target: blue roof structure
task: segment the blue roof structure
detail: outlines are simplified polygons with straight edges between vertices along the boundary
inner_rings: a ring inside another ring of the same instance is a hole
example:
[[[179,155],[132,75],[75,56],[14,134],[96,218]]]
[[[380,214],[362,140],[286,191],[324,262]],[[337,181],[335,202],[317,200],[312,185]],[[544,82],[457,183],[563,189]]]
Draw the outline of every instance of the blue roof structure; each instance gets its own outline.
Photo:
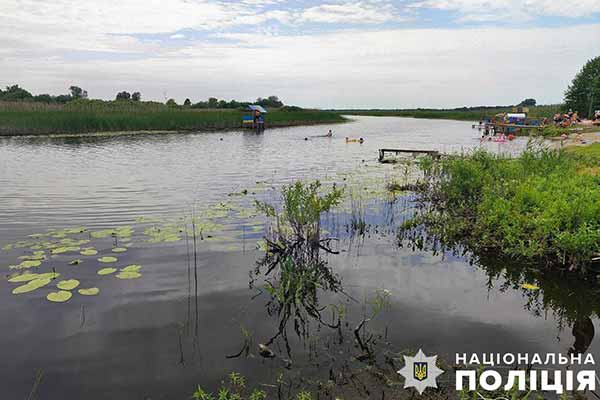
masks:
[[[261,113],[268,113],[266,109],[259,105],[249,105],[248,108],[251,111],[258,111]]]

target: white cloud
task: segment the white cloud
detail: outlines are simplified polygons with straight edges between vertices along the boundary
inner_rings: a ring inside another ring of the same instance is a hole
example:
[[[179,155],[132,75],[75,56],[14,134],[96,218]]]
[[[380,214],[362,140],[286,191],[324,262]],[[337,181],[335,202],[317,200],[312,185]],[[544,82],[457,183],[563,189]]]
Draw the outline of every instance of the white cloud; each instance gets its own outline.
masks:
[[[186,36],[183,34],[178,33],[180,34],[174,34],[169,37],[171,39],[176,39],[174,40],[180,39],[184,39]]]
[[[348,23],[363,24],[382,23],[399,19],[393,6],[385,2],[368,2],[363,1],[359,2],[349,2],[337,4],[325,4],[309,8],[303,11],[299,16],[303,21],[326,23]]]
[[[519,20],[523,21],[539,16],[581,17],[600,12],[600,0],[572,0],[568,1],[554,0],[426,0],[413,3],[408,7],[417,8],[427,8],[460,12],[464,15],[459,20],[466,21],[478,21],[501,20],[512,21]]]
[[[510,104],[527,97],[534,97],[540,102],[559,102],[570,80],[587,59],[599,54],[600,25],[544,29],[401,29],[365,32],[356,30],[322,35],[274,36],[255,34],[223,34],[222,37],[239,40],[243,43],[181,42],[183,46],[175,49],[157,48],[139,60],[67,61],[56,57],[45,59],[39,56],[4,58],[0,62],[3,84],[17,82],[37,92],[63,92],[71,83],[87,88],[92,96],[112,98],[118,89],[140,90],[146,99],[163,99],[163,92],[179,100],[189,97],[195,100],[212,96],[230,99],[250,99],[271,94],[278,95],[288,102],[308,106],[335,107],[421,107],[491,104]]]

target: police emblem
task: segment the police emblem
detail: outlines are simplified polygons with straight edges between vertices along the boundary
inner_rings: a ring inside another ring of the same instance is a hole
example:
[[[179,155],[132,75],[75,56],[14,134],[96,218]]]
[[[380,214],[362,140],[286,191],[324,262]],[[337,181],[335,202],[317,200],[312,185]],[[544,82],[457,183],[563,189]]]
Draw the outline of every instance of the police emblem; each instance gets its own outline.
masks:
[[[405,363],[404,367],[397,372],[405,377],[405,382],[404,388],[413,387],[421,394],[428,387],[432,387],[437,388],[436,378],[444,372],[436,366],[437,356],[427,357],[420,349],[415,357],[404,356]]]
[[[413,363],[414,367],[414,375],[413,373],[414,378],[418,380],[418,381],[422,381],[426,379],[427,377],[427,363],[425,362],[415,362]]]

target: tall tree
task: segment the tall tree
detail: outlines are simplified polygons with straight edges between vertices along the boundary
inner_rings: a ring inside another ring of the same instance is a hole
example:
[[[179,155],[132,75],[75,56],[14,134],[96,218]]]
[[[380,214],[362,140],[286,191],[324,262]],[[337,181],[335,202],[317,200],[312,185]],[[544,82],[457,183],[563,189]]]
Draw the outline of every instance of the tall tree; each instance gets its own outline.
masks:
[[[184,106],[188,107],[192,105],[190,104],[192,104],[190,99],[188,98],[186,98],[184,102]]]
[[[528,99],[524,99],[520,104],[519,102],[518,106],[531,107],[535,106],[537,102],[536,101],[535,99],[531,98],[526,98]]]
[[[11,86],[7,86],[5,91],[1,95],[0,100],[8,101],[12,101],[29,100],[33,98],[32,94],[25,89],[21,88],[17,85],[13,85]]]
[[[208,100],[208,108],[218,108],[218,99],[213,97],[210,97]]]
[[[119,92],[116,96],[116,100],[127,100],[131,99],[131,95],[130,93],[126,91],[121,91],[123,92]]]
[[[576,111],[582,116],[588,118],[594,113],[594,108],[600,108],[600,56],[588,61],[576,75],[566,91],[564,103],[566,108]]]
[[[134,101],[141,101],[141,93],[139,92],[135,92],[131,95],[131,99]]]
[[[166,103],[167,106],[170,107],[176,107],[178,106],[175,100],[171,98],[172,99],[169,99]]]
[[[85,99],[89,96],[88,95],[87,91],[86,91],[81,88],[77,86],[71,86],[69,89],[72,98],[75,99]]]

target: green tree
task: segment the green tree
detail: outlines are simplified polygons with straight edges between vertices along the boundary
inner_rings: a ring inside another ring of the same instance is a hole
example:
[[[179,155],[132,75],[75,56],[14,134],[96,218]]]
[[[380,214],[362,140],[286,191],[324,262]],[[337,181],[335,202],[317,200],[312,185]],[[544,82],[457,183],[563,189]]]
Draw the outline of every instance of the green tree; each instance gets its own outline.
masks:
[[[166,103],[167,106],[170,107],[176,107],[178,106],[175,100],[171,98],[172,99],[169,99]]]
[[[184,102],[184,106],[188,107],[192,106],[190,105],[192,104],[190,99],[188,98],[186,98]]]
[[[69,89],[72,98],[75,99],[85,99],[89,96],[88,95],[87,91],[86,91],[81,88],[77,86],[71,86]]]
[[[134,101],[140,101],[141,99],[141,93],[139,92],[135,92],[131,95],[131,99]]]
[[[213,97],[210,97],[208,100],[208,108],[218,108],[218,99]]]
[[[518,106],[531,107],[535,106],[537,102],[536,101],[535,99],[531,98],[526,98],[528,99],[524,99],[520,104],[519,102]]]
[[[583,67],[576,75],[565,93],[565,108],[578,112],[580,116],[589,118],[594,111],[594,107],[600,106],[600,56],[587,62]]]
[[[129,100],[131,99],[131,95],[130,93],[126,91],[121,91],[123,92],[119,92],[116,96],[116,100]]]
[[[12,101],[31,100],[33,97],[31,93],[24,89],[19,87],[18,85],[13,85],[11,86],[7,86],[5,91],[1,93],[0,100],[8,101]]]

